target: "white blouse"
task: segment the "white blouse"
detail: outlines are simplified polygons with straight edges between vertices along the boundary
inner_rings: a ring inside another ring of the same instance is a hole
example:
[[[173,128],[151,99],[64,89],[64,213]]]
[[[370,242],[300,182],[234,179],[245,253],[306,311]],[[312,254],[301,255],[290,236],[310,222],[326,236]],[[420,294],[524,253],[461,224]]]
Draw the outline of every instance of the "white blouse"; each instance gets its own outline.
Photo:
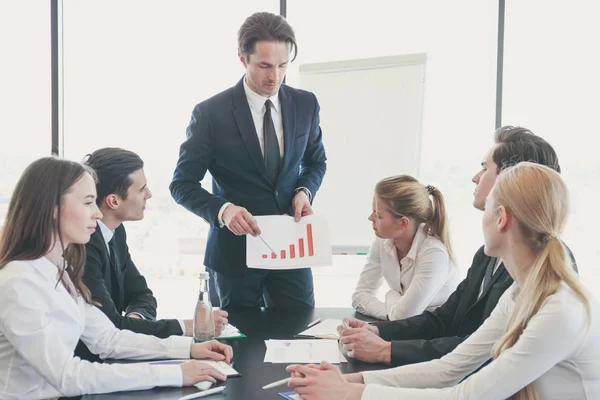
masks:
[[[397,251],[392,239],[384,239],[376,238],[370,248],[367,258],[367,262],[360,276],[355,291],[352,296],[352,306],[361,313],[381,319],[398,320],[421,314],[425,310],[431,311],[442,305],[455,290],[459,282],[459,275],[457,269],[450,259],[446,247],[439,239],[427,234],[423,223],[417,231],[408,254],[402,260],[398,260]],[[384,278],[390,289],[385,296],[385,302],[377,298],[377,293],[383,282]]]
[[[164,339],[117,329],[99,309],[86,303],[80,296],[73,297],[62,283],[58,284],[58,268],[45,257],[31,261],[12,261],[0,270],[0,399],[43,399],[61,396],[74,396],[86,393],[103,393],[116,391],[146,389],[158,386],[181,386],[183,380],[180,365],[110,364],[91,363],[74,356],[74,350],[80,338],[93,353],[99,354],[102,358],[127,359],[190,358],[191,338],[175,336]],[[73,285],[65,272],[67,286]]]
[[[424,400],[443,399],[447,400],[456,399],[466,400],[473,399],[500,400],[506,399],[530,383],[534,381],[538,397],[545,400],[595,400],[600,398],[600,315],[597,301],[589,294],[591,313],[589,324],[585,308],[569,287],[563,284],[555,294],[551,295],[530,322],[515,345],[501,353],[499,357],[488,365],[462,382],[458,383],[490,358],[493,345],[505,334],[513,305],[516,285],[512,285],[504,294],[491,315],[482,326],[452,352],[437,360],[380,371],[362,373],[366,385],[362,399],[413,399]]]

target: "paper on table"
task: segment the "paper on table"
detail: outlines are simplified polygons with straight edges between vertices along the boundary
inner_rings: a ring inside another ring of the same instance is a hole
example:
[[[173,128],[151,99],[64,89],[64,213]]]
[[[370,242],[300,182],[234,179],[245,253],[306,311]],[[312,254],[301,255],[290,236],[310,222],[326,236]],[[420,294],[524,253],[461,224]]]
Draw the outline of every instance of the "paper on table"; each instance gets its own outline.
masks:
[[[320,340],[266,340],[265,342],[267,349],[265,355],[264,362],[275,363],[318,363],[325,361],[335,364],[347,361],[339,349],[337,341],[327,340]]]
[[[339,334],[337,331],[337,327],[343,324],[343,321],[339,319],[326,319],[321,322],[298,334],[298,336],[309,336],[322,339],[339,339]]]
[[[214,338],[217,339],[225,339],[240,338],[244,338],[247,336],[246,335],[242,333],[234,326],[230,324],[228,324],[223,330],[220,335],[220,336]]]
[[[241,376],[241,374],[230,365],[223,361],[207,360],[202,359],[197,361],[207,364],[213,367],[222,373],[229,377]],[[154,361],[148,362],[148,364],[159,365],[178,365],[191,360],[187,359],[174,359],[172,360],[164,360]]]
[[[292,216],[254,216],[261,230],[261,238],[246,235],[246,260],[248,267],[252,268],[281,270],[327,266],[332,266],[332,254],[329,235],[329,231],[326,218],[321,215],[310,215],[302,218],[299,222],[295,222]],[[272,253],[263,240],[276,252]]]

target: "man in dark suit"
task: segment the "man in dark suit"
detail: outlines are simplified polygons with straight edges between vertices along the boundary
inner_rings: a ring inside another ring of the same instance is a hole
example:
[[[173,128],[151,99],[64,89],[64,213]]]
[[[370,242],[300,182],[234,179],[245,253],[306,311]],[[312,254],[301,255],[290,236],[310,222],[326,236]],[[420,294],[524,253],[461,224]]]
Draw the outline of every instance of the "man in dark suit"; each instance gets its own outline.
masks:
[[[237,306],[259,306],[314,307],[313,281],[311,269],[272,271],[246,268],[245,234],[256,236],[261,233],[253,215],[294,215],[296,221],[312,212],[311,203],[319,188],[326,169],[326,159],[319,122],[319,105],[314,94],[286,86],[283,82],[292,51],[296,56],[297,48],[293,30],[282,16],[261,12],[248,17],[238,32],[238,55],[246,71],[245,76],[234,86],[197,105],[194,109],[187,131],[187,139],[182,145],[170,189],[173,199],[211,224],[205,254],[205,264],[210,271],[220,299],[222,307]],[[199,184],[208,170],[213,177],[212,194]]]
[[[420,315],[399,321],[381,322],[370,325],[356,319],[348,320],[349,329],[338,328],[342,335],[341,342],[352,357],[369,362],[379,362],[397,366],[427,361],[439,358],[452,351],[481,325],[489,316],[506,289],[514,282],[500,260],[486,255],[482,246],[475,255],[466,278],[444,304],[432,312],[425,312]],[[495,144],[481,163],[482,169],[472,179],[476,185],[473,204],[476,209],[483,210],[486,198],[501,170],[522,161],[530,161],[545,165],[561,172],[555,151],[549,143],[524,128],[519,127],[505,126],[495,132]]]
[[[134,221],[143,219],[146,201],[152,196],[147,184],[143,168],[144,164],[141,158],[133,152],[117,148],[104,148],[96,151],[89,156],[85,163],[97,173],[97,204],[103,215],[86,246],[86,264],[84,270],[83,281],[91,292],[92,300],[100,304],[100,308],[118,328],[165,338],[174,335],[192,335],[192,319],[181,320],[171,319],[156,320],[157,302],[144,277],[138,270],[132,259],[128,249],[126,232],[122,222],[127,221]],[[96,360],[80,341],[75,353],[82,358]],[[215,311],[215,319],[218,330],[227,323],[225,311]]]

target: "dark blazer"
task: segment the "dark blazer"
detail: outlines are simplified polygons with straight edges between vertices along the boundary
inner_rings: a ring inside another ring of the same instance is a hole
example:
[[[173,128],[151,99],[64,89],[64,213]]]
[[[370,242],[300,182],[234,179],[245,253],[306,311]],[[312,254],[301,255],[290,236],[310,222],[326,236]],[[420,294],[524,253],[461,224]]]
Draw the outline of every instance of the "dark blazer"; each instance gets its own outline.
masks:
[[[427,311],[419,315],[406,319],[397,321],[376,323],[383,339],[391,342],[391,365],[396,366],[427,361],[439,358],[454,350],[457,346],[482,325],[483,321],[488,318],[506,289],[512,285],[513,281],[503,264],[498,267],[492,278],[492,282],[479,298],[479,294],[487,266],[491,258],[485,254],[483,245],[475,255],[465,280],[460,283],[456,290],[445,303],[432,312]],[[569,249],[567,249],[577,272],[575,260]]]
[[[210,225],[204,263],[208,268],[224,274],[241,275],[246,271],[245,236],[236,236],[225,227],[219,228],[218,213],[226,201],[244,207],[254,215],[279,215],[285,213],[292,214],[291,202],[296,188],[307,187],[314,197],[326,172],[326,158],[319,121],[319,105],[314,94],[282,85],[279,91],[284,129],[284,154],[280,173],[276,182],[272,182],[268,176],[251,112],[245,93],[242,79],[236,85],[197,105],[194,109],[186,132],[187,140],[182,144],[170,189],[173,198],[184,207],[207,221]],[[212,195],[199,184],[208,170],[213,178]]]
[[[90,240],[86,246],[86,263],[84,271],[83,281],[90,291],[93,300],[101,304],[100,308],[118,328],[165,338],[170,336],[183,334],[179,321],[175,319],[165,320],[156,320],[157,301],[148,287],[144,276],[140,274],[131,258],[127,244],[126,230],[122,224],[115,231],[114,240],[115,263],[112,263],[105,241],[99,225],[91,236]],[[146,320],[130,318],[123,316],[133,312],[142,315]]]

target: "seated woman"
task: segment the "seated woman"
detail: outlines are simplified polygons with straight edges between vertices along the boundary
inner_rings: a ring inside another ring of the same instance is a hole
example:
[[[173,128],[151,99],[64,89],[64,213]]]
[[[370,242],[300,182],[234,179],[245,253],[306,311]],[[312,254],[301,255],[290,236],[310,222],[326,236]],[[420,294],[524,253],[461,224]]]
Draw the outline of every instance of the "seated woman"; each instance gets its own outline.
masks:
[[[96,205],[96,189],[92,172],[77,163],[49,157],[37,160],[26,169],[16,186],[10,202],[0,246],[0,399],[43,399],[84,394],[144,389],[160,386],[189,386],[201,381],[226,380],[224,375],[208,365],[191,360],[180,365],[110,364],[91,363],[73,356],[79,338],[94,352],[104,358],[127,359],[203,358],[228,361],[232,358],[232,348],[215,341],[193,344],[191,338],[174,336],[164,339],[117,329],[101,311],[91,304],[90,293],[81,280],[85,258],[85,244],[95,230],[97,220],[102,216]]]
[[[342,376],[337,369],[326,363],[316,366],[289,366],[294,377],[289,384],[305,399],[449,399],[577,400],[600,399],[600,310],[594,297],[582,286],[560,239],[569,211],[569,195],[564,182],[556,171],[538,164],[521,163],[507,169],[499,175],[486,203],[482,222],[486,254],[501,258],[514,281],[484,324],[452,352],[438,360],[386,370]],[[491,356],[493,361],[478,371]]]
[[[365,265],[352,298],[352,306],[361,313],[381,319],[397,320],[417,315],[426,310],[433,310],[445,302],[450,294],[454,292],[459,281],[457,269],[454,265],[448,230],[448,224],[443,196],[439,190],[431,186],[424,186],[411,176],[401,175],[383,179],[376,185],[372,212],[368,219],[372,222],[376,238],[370,248]],[[385,296],[385,301],[378,300],[377,293],[382,284],[384,278],[390,289]]]

